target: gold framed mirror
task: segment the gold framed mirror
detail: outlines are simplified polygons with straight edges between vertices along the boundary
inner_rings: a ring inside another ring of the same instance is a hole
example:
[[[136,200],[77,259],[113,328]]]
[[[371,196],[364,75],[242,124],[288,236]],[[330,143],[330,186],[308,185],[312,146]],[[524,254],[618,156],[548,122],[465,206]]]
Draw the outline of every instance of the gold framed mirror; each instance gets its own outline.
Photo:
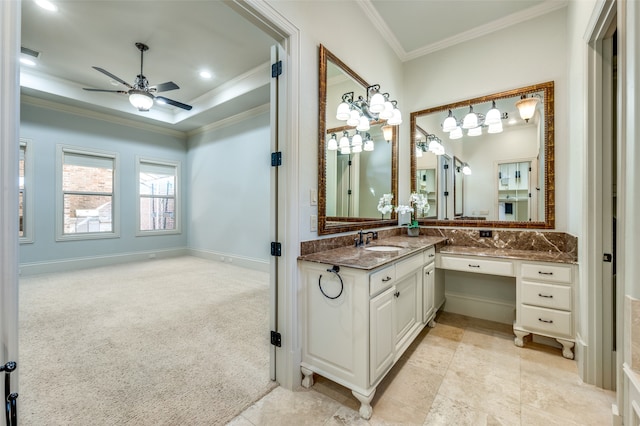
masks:
[[[362,134],[364,150],[357,153],[342,154],[329,144],[332,139],[336,142],[343,137],[351,139],[355,136],[355,128],[346,126],[335,118],[335,113],[344,93],[353,92],[355,97],[361,96],[366,97],[366,91],[369,84],[339,59],[320,44],[319,51],[319,114],[318,137],[318,234],[323,235],[398,224],[395,212],[381,214],[378,210],[378,201],[386,194],[393,194],[396,198],[398,193],[397,164],[397,126],[392,126],[391,136],[384,136],[382,130],[384,122],[374,122],[366,133]],[[367,136],[371,143],[367,144]]]
[[[428,195],[435,198],[438,213],[418,219],[421,224],[427,226],[449,226],[503,228],[554,229],[555,223],[554,118],[554,82],[547,82],[413,112],[410,119],[411,167],[411,192],[422,192],[423,170],[432,168],[436,171],[434,194]],[[475,115],[479,123],[465,123],[467,114]],[[447,165],[446,157],[454,159],[453,168]],[[457,132],[450,132],[449,123]],[[454,118],[444,123],[449,116]],[[528,104],[529,111],[523,111]],[[488,123],[494,123],[490,129]]]

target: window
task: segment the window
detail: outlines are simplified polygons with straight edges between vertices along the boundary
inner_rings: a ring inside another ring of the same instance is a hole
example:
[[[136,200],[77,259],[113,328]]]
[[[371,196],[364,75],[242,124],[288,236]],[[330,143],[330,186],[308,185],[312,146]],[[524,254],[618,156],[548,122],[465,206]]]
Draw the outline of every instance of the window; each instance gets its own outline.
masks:
[[[115,154],[77,149],[62,146],[58,146],[59,171],[61,176],[57,180],[59,185],[58,198],[60,203],[58,210],[57,240],[118,237],[118,233],[114,221],[116,210],[116,206],[114,189],[116,185],[117,155]]]
[[[138,229],[138,235],[146,235],[176,233],[180,233],[178,188],[179,162],[162,161],[138,158],[138,183],[139,209],[138,216],[139,220]]]
[[[20,139],[19,156],[19,239],[20,243],[33,243],[33,216],[34,212],[33,205],[33,198],[32,177],[33,173],[32,160],[33,156],[31,150],[32,145],[30,140],[25,139]]]

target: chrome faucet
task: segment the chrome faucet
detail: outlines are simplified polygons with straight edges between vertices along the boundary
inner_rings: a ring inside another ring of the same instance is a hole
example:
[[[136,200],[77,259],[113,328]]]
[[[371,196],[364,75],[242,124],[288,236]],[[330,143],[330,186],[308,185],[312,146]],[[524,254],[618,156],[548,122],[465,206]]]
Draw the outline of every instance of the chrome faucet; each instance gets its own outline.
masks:
[[[361,247],[369,243],[372,239],[376,240],[378,237],[378,233],[374,231],[371,231],[365,232],[361,229],[358,233],[358,238],[355,239],[355,247]],[[366,235],[366,241],[364,237],[365,237]]]

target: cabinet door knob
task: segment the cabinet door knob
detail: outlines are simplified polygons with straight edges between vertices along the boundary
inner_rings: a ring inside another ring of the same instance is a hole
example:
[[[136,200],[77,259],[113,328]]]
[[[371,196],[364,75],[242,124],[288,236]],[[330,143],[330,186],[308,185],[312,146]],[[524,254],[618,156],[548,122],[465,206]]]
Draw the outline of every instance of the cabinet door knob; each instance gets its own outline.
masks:
[[[394,293],[394,295],[397,299],[399,297],[400,293],[399,291],[398,291]]]

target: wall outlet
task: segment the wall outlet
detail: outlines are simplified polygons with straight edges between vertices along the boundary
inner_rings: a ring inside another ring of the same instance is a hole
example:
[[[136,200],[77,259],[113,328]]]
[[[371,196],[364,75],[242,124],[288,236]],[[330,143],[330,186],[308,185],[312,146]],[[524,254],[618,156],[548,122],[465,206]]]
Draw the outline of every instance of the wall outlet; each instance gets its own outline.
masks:
[[[492,236],[492,231],[490,230],[480,230],[479,233],[481,238],[491,238]]]

